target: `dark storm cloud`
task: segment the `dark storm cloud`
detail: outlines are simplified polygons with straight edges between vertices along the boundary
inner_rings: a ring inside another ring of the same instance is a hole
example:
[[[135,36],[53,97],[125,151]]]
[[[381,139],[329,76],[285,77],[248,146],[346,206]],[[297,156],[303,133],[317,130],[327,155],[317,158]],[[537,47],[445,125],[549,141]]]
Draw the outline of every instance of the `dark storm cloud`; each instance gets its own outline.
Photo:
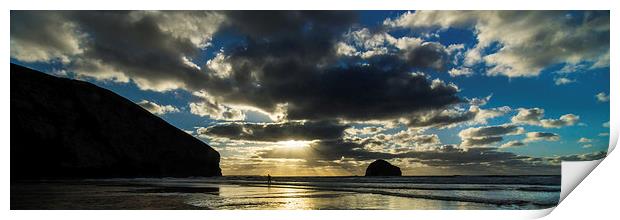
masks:
[[[277,38],[293,38],[300,35],[308,31],[325,31],[339,33],[358,20],[357,12],[351,11],[226,11],[227,21],[223,28],[231,28],[232,30],[241,32],[253,38],[262,38],[266,39]]]
[[[414,67],[429,68],[433,68],[438,70],[442,70],[444,69],[449,56],[444,46],[438,43],[432,42],[427,42],[413,49],[409,50],[403,50],[402,54],[407,64]]]
[[[218,84],[227,86],[213,85],[209,91],[227,101],[256,106],[272,113],[279,104],[287,103],[287,119],[341,119],[362,120],[394,118],[417,111],[440,108],[459,102],[456,88],[443,84],[433,87],[425,77],[410,75],[408,66],[400,60],[388,57],[374,61],[368,66],[350,65],[341,63],[336,54],[335,45],[342,34],[355,20],[355,16],[350,12],[284,12],[268,15],[269,22],[261,21],[263,13],[243,13],[230,15],[230,26],[243,33],[249,33],[245,45],[229,50],[225,53],[232,68],[231,77]]]
[[[403,71],[385,71],[372,67],[353,67],[345,69],[335,69],[319,75],[319,77],[308,81],[305,88],[312,92],[310,96],[317,98],[295,97],[285,97],[289,107],[288,117],[292,119],[302,119],[341,118],[355,120],[388,119],[404,116],[414,112],[438,109],[460,102],[459,98],[455,96],[457,89],[449,85],[443,84],[433,87],[430,82],[421,76],[413,76]],[[300,94],[306,93],[300,90]]]
[[[100,11],[50,11],[46,12],[12,12],[11,53],[14,58],[29,61],[47,61],[54,57],[65,60],[67,69],[82,75],[125,82],[134,81],[140,88],[161,91],[176,89],[185,89],[191,91],[205,91],[222,103],[253,106],[272,113],[284,106],[285,119],[310,119],[314,120],[335,119],[361,120],[384,119],[394,119],[416,112],[438,109],[463,101],[457,96],[458,88],[444,83],[433,84],[423,76],[410,74],[412,68],[434,65],[440,45],[429,43],[408,52],[405,60],[386,55],[367,62],[366,66],[340,58],[335,49],[344,32],[357,25],[357,12],[347,11],[236,11],[212,12],[192,11],[188,12]],[[230,66],[230,73],[219,75],[209,68],[191,62],[191,58],[201,53],[201,46],[206,44],[220,32],[232,32],[240,36],[239,41],[224,49],[222,62]],[[52,49],[39,51],[33,49],[33,42],[52,41]],[[41,30],[35,37],[25,30]],[[61,30],[68,35],[61,35],[55,30]],[[32,19],[19,20],[21,15]]]
[[[350,126],[328,121],[320,121],[318,122],[297,122],[275,123],[262,124],[246,123],[239,123],[221,124],[198,130],[199,134],[215,137],[227,138],[234,140],[262,141],[269,142],[273,142],[291,140],[325,140],[342,138],[344,130]]]

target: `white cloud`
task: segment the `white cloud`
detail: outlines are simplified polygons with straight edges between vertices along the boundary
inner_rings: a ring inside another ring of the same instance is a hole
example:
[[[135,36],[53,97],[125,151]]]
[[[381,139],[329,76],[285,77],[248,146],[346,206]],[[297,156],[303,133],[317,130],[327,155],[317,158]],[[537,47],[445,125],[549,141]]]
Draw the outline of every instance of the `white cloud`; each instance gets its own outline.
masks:
[[[229,106],[222,104],[216,100],[213,96],[204,91],[196,92],[192,93],[203,100],[199,102],[193,102],[189,103],[190,113],[203,117],[208,117],[215,120],[235,121],[244,120],[246,117],[245,113],[240,109]]]
[[[396,38],[384,31],[378,31],[374,32],[365,27],[357,30],[347,32],[343,36],[343,42],[336,43],[335,48],[337,54],[347,56],[357,56],[363,59],[369,59],[376,56],[385,55],[393,55],[405,61],[409,66],[428,68],[443,69],[446,64],[449,60],[449,56],[456,57],[461,53],[465,45],[459,44],[454,44],[447,47],[437,42],[427,41],[421,38],[413,37],[406,37]]]
[[[608,128],[610,127],[610,122],[609,121],[604,123],[603,122],[602,126]]]
[[[207,61],[206,65],[209,70],[211,70],[211,73],[216,76],[220,78],[229,78],[231,74],[232,70],[232,65],[226,62],[226,57],[222,51],[221,50],[218,54],[211,59]]]
[[[477,127],[468,128],[461,131],[458,134],[462,141],[460,146],[464,147],[477,146],[484,146],[499,142],[503,140],[503,136],[510,135],[517,135],[525,133],[524,128],[511,124],[504,124],[504,125]]]
[[[152,113],[158,115],[163,115],[168,113],[172,113],[179,112],[179,109],[171,105],[161,105],[151,101],[145,100],[143,100],[137,103],[137,104]]]
[[[190,59],[184,56],[181,58],[183,63],[188,66],[194,68],[198,70],[201,70],[201,68]]]
[[[519,108],[518,111],[517,115],[513,116],[511,119],[512,122],[516,123],[534,125],[539,125],[542,118],[544,114],[544,109],[536,108],[527,109],[525,108]]]
[[[356,48],[343,42],[340,42],[336,44],[336,52],[338,55],[351,56],[355,56],[359,54],[356,49]]]
[[[540,121],[541,126],[547,128],[558,128],[566,126],[572,126],[578,122],[580,117],[576,115],[572,114],[564,114],[566,115],[562,115],[559,119],[544,119]]]
[[[124,83],[128,83],[130,80],[128,76],[122,72],[111,66],[106,64],[100,60],[96,59],[83,59],[79,58],[72,61],[72,66],[70,71],[78,74],[78,77],[89,77],[93,78],[97,80],[108,80],[116,82]]]
[[[508,106],[496,107],[498,108],[481,109],[476,106],[472,106],[469,111],[473,111],[477,112],[476,116],[475,116],[473,121],[477,124],[487,124],[487,120],[490,119],[502,116],[511,111],[513,110],[509,107]]]
[[[579,143],[591,143],[592,141],[592,139],[587,138],[583,137],[579,139],[578,142]]]
[[[605,94],[607,93],[601,92],[595,95],[595,96],[598,102],[608,102],[610,99],[609,95]]]
[[[555,81],[555,85],[563,85],[573,83],[577,81],[563,77],[558,77],[560,78],[555,78],[554,81]]]
[[[560,136],[559,135],[554,133],[540,132],[529,132],[526,134],[526,138],[522,141],[526,142],[545,141],[558,141],[560,140]]]
[[[395,20],[388,19],[383,23],[387,26],[394,27],[405,27],[417,30],[445,29],[452,27],[473,29],[478,41],[477,45],[466,53],[465,64],[469,66],[482,62],[489,66],[488,75],[504,75],[510,77],[526,77],[537,76],[545,68],[554,64],[571,64],[590,63],[590,67],[605,67],[605,60],[609,60],[609,12],[596,13],[586,12],[584,18],[578,18],[567,12],[553,11],[426,11],[407,12]],[[496,44],[497,43],[501,46],[498,50],[490,54],[483,54],[482,51]]]
[[[515,140],[511,141],[505,143],[500,146],[500,148],[506,148],[511,147],[524,146],[525,144],[523,142]]]
[[[576,115],[572,114],[567,114],[563,115],[558,119],[542,119],[544,115],[544,109],[536,108],[527,109],[525,108],[519,108],[517,115],[513,116],[511,120],[513,123],[522,124],[526,124],[540,126],[547,128],[558,128],[566,126],[573,126],[579,121],[580,117]]]
[[[479,106],[483,106],[487,104],[490,100],[492,98],[493,94],[491,94],[483,98],[473,98],[469,99],[469,103],[470,105]]]
[[[556,72],[559,73],[565,74],[578,72],[583,71],[586,69],[586,66],[582,64],[569,64],[571,63],[564,65],[561,69]]]
[[[464,67],[460,67],[458,68],[452,68],[452,69],[448,71],[449,75],[453,77],[462,76],[469,76],[473,75],[473,70],[472,72],[471,68]]]
[[[346,128],[344,132],[349,135],[369,135],[378,133],[383,131],[387,129],[383,127],[371,126],[367,126],[369,127],[364,127],[360,129],[354,127]]]
[[[347,140],[360,144],[364,143],[367,150],[385,152],[393,152],[391,153],[414,150],[417,151],[422,151],[433,150],[441,144],[439,137],[435,134],[420,134],[418,129],[406,129],[393,134],[388,134],[380,133],[367,138],[361,138],[351,137]]]

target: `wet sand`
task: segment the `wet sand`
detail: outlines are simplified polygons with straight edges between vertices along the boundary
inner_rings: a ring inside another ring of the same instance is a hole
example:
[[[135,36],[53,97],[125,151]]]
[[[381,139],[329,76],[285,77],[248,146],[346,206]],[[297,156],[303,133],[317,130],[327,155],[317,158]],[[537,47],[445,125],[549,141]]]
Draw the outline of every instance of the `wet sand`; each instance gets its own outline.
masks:
[[[336,188],[332,190],[322,187],[289,184],[231,183],[219,181],[211,182],[202,180],[198,181],[189,179],[159,179],[125,180],[115,179],[111,180],[84,180],[20,182],[11,183],[11,209],[85,209],[89,210],[108,209],[146,209],[150,210],[167,209],[224,209],[241,210],[246,209],[269,210],[291,210],[350,209],[431,209],[436,210],[446,209],[450,210],[459,209],[536,209],[536,206],[524,206],[520,204],[494,204],[475,202],[409,197],[394,193],[381,193],[359,189],[342,189]]]

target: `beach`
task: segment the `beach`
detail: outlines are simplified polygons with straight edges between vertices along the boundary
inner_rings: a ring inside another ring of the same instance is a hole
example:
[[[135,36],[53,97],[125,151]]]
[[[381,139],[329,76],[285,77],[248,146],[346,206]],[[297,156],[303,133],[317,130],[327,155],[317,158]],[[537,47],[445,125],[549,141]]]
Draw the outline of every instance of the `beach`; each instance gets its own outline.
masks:
[[[558,202],[560,193],[559,176],[462,176],[438,177],[274,177],[271,184],[267,184],[265,177],[255,176],[235,176],[231,177],[199,178],[149,178],[24,181],[11,183],[11,209],[214,209],[237,210],[300,210],[347,209],[432,210],[449,209],[453,210],[508,209],[541,209],[555,206]]]

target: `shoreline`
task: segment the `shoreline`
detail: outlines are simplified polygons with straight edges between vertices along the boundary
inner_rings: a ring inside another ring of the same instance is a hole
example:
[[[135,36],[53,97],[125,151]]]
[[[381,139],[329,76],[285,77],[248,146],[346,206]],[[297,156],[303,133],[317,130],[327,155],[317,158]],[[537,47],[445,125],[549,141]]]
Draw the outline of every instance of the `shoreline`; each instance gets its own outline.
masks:
[[[458,187],[451,187],[444,183],[445,188],[429,188],[429,186],[442,186],[438,184],[426,184],[404,187],[373,183],[338,183],[338,185],[328,185],[333,182],[296,183],[292,182],[275,182],[269,186],[265,183],[244,181],[206,181],[206,179],[177,178],[149,179],[137,178],[139,179],[122,179],[54,181],[33,181],[17,183],[11,182],[11,209],[270,209],[446,209],[541,209],[555,206],[558,202],[540,202],[502,196],[493,198],[506,193],[542,194],[559,197],[559,191],[548,187],[541,190],[522,191],[518,189],[495,187],[494,185],[480,186],[476,189],[466,184],[462,184]],[[490,197],[476,197],[475,194],[484,194]],[[340,200],[338,204],[333,203]]]

